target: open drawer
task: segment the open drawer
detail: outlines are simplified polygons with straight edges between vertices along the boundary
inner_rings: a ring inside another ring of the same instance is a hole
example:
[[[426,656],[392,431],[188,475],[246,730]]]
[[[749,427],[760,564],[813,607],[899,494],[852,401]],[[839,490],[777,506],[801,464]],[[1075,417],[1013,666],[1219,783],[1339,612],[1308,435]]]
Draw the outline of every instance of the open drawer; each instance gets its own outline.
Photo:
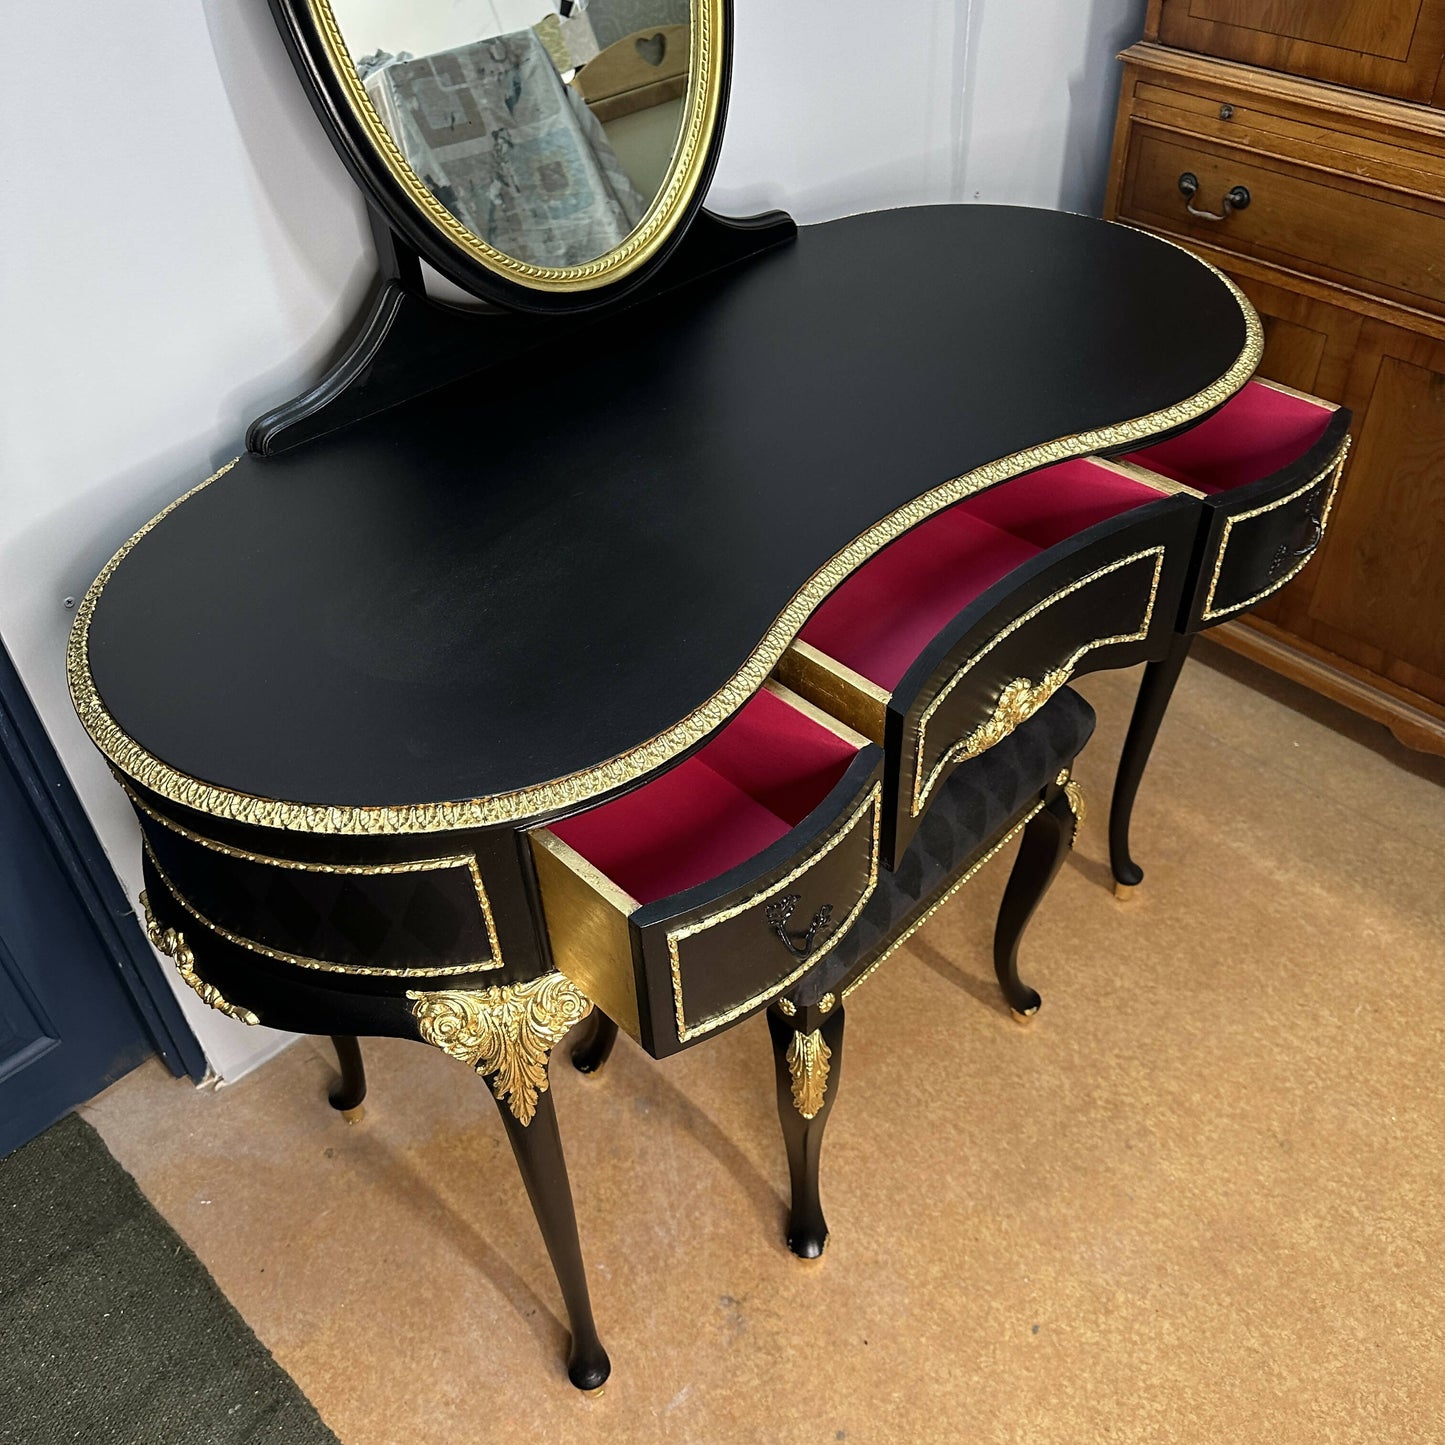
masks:
[[[1202,497],[1207,516],[1197,578],[1183,630],[1195,631],[1231,617],[1281,588],[1308,563],[1323,535],[1349,443],[1350,412],[1344,408],[1263,380],[1253,380],[1201,424],[1162,443],[1129,454],[1119,465],[1138,478],[1163,477],[1187,486]]]
[[[597,1005],[660,1058],[765,1005],[803,978],[850,929],[877,885],[881,816],[879,748],[776,683],[768,683],[696,754],[632,792],[529,834],[554,961]]]
[[[1198,503],[1165,478],[1124,475],[1110,463],[1086,457],[1043,468],[974,496],[920,523],[858,569],[819,606],[778,666],[779,679],[885,747],[883,857],[895,867],[932,797],[952,768],[1004,738],[1075,674],[1161,656],[1175,625],[1198,527]]]

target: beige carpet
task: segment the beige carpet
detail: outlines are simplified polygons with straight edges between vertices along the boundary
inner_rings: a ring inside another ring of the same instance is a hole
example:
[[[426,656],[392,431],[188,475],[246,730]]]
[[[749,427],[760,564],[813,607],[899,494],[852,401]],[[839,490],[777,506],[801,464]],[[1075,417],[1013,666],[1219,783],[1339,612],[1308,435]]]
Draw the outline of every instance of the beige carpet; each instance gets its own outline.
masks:
[[[578,1396],[561,1373],[560,1301],[494,1109],[479,1080],[432,1049],[385,1040],[370,1045],[367,1118],[350,1127],[324,1103],[333,1069],[325,1041],[305,1041],[233,1089],[201,1094],[148,1065],[89,1106],[87,1115],[347,1445],[487,1445],[491,1441],[1052,1442],[1433,1442],[1445,1439],[1445,969],[1445,764],[1406,753],[1378,729],[1207,645],[1187,668],[1136,815],[1136,853],[1149,876],[1132,901],[1117,903],[1106,887],[1104,813],[1135,674],[1085,679],[1102,726],[1079,771],[1095,809],[1027,942],[1025,975],[1045,997],[1037,1024],[1021,1030],[1001,1007],[987,961],[991,923],[1009,863],[997,859],[849,1003],[846,1064],[823,1163],[831,1249],[818,1265],[794,1260],[781,1243],[785,1177],[766,1028],[758,1018],[661,1066],[625,1042],[597,1080],[558,1068],[555,1087],[600,1324],[615,1370],[601,1397]]]

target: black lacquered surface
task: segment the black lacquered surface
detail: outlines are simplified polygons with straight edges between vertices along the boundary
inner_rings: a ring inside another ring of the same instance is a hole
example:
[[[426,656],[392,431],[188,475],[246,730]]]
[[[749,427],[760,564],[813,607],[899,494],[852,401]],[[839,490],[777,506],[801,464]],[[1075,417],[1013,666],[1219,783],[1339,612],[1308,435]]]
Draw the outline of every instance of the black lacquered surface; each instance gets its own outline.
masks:
[[[1151,413],[1190,398],[1228,371],[1245,344],[1245,321],[1225,284],[1186,254],[1136,232],[1075,216],[1007,208],[955,207],[886,212],[803,230],[797,243],[649,307],[651,321],[602,322],[559,356],[552,349],[276,458],[250,458],[172,513],[131,552],[109,583],[91,626],[90,665],[103,702],[130,737],[177,770],[228,789],[298,802],[379,806],[483,797],[566,776],[642,743],[699,707],[736,671],[792,596],[822,564],[887,513],[961,473],[1032,445]]]

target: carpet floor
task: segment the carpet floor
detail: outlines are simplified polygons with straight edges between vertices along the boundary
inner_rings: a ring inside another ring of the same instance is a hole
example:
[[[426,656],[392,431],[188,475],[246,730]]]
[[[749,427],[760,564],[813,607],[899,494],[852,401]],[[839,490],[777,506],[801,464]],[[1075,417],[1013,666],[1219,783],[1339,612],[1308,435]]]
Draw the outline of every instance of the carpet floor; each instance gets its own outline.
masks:
[[[90,1125],[72,1114],[0,1163],[0,1443],[32,1445],[79,1441],[87,1445],[261,1445],[335,1445],[335,1436],[216,1286],[207,1270],[151,1205]]]

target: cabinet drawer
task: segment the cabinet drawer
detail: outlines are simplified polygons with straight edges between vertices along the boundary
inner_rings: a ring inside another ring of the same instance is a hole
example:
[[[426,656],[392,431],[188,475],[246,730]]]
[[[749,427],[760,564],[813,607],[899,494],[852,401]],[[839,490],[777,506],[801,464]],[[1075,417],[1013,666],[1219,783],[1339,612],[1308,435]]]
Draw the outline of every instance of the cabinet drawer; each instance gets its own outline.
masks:
[[[1349,444],[1350,413],[1344,408],[1273,383],[1255,379],[1198,427],[1160,444],[1129,454],[1126,465],[1140,475],[1162,476],[1200,492],[1207,517],[1197,575],[1186,626],[1188,631],[1210,626],[1252,606],[1285,585],[1308,563],[1323,536]]]
[[[785,689],[770,682],[700,751],[632,793],[529,834],[555,964],[656,1057],[665,1056],[767,1004],[811,970],[851,928],[877,884],[881,821],[880,748]]]
[[[1434,200],[1201,137],[1180,136],[1137,120],[1131,122],[1118,211],[1121,218],[1375,294],[1415,308],[1445,315],[1445,206]],[[1225,198],[1241,186],[1248,191],[1248,205],[1225,207]],[[1198,183],[1192,197],[1181,193],[1180,180],[1192,175]],[[1224,217],[1216,221],[1189,214],[1188,205]]]
[[[1161,476],[1126,476],[1110,463],[1084,458],[1039,470],[969,499],[915,527],[852,575],[814,614],[778,667],[780,678],[885,746],[883,857],[894,867],[940,783],[955,766],[1003,739],[1073,675],[1159,655],[1176,620],[1198,526],[1199,503]]]

